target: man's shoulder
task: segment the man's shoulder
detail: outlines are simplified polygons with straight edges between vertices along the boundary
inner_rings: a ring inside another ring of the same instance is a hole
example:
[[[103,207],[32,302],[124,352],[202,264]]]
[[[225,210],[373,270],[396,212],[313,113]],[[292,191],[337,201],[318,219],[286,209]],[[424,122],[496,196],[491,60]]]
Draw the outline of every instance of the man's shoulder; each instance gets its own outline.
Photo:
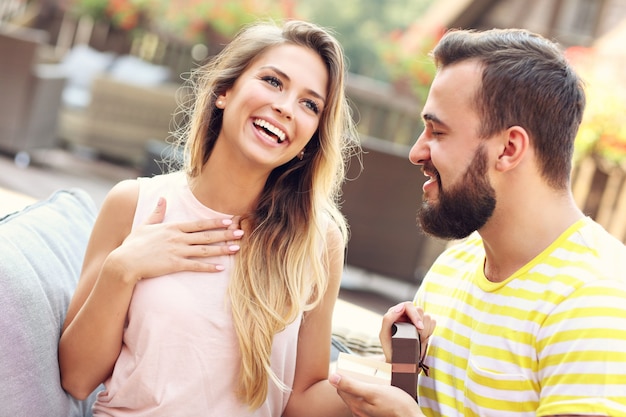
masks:
[[[584,226],[580,228],[574,239],[578,241],[580,245],[586,249],[590,258],[594,259],[599,272],[603,273],[610,277],[625,273],[626,269],[626,245],[610,234],[600,225],[591,219],[586,219]],[[626,276],[621,278],[626,280]]]
[[[485,253],[482,238],[478,232],[474,232],[464,239],[450,242],[447,246],[446,250],[444,250],[440,257],[441,258],[475,257],[473,256],[484,257]]]
[[[462,271],[469,272],[475,271],[476,267],[484,263],[485,253],[482,239],[476,231],[466,238],[462,240],[451,242],[448,246],[437,258],[429,270],[429,274],[446,275],[452,275],[459,276]]]

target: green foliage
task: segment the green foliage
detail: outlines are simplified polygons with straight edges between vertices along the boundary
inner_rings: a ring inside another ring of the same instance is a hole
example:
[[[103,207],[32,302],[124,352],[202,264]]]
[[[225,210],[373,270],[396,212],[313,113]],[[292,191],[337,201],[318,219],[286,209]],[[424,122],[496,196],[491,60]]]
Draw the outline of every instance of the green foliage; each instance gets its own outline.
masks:
[[[392,32],[405,30],[421,16],[433,0],[344,0],[340,2],[335,0],[319,0],[315,1],[299,0],[296,6],[298,16],[334,30],[337,37],[342,44],[350,64],[349,71],[381,80],[388,81],[392,79],[392,72],[390,67],[381,56],[380,50]]]
[[[240,0],[236,1],[226,0],[69,0],[72,11],[78,15],[87,15],[98,21],[104,21],[122,29],[131,30],[143,24],[143,29],[156,28],[170,32],[183,39],[193,42],[211,42],[207,37],[211,35],[218,35],[224,38],[219,41],[226,41],[231,37],[244,25],[260,18],[269,18],[280,19],[284,17],[279,3],[272,0]]]
[[[86,15],[91,17],[96,21],[104,21],[109,23],[113,26],[125,30],[132,30],[141,24],[142,18],[146,18],[152,4],[149,0],[70,0],[70,6],[72,11],[79,16]]]
[[[156,23],[167,30],[178,34],[185,38],[195,42],[212,42],[207,38],[212,34],[216,34],[222,37],[224,41],[233,36],[241,27],[258,19],[280,19],[284,17],[279,3],[272,0],[240,0],[236,1],[226,0],[158,0],[161,5],[160,17],[155,19]]]
[[[412,95],[423,103],[426,99],[433,79],[436,73],[436,68],[433,61],[428,55],[442,36],[444,30],[440,30],[435,33],[424,35],[416,42],[411,50],[408,50],[393,36],[379,44],[379,53],[389,69],[391,79],[399,91],[405,91]]]
[[[91,17],[95,20],[105,19],[108,5],[108,1],[98,0],[76,0],[71,3],[71,9],[77,16],[86,15]]]
[[[434,0],[282,0],[68,0],[76,13],[89,15],[98,20],[104,20],[127,31],[139,27],[143,29],[156,28],[192,42],[225,44],[243,25],[256,20],[269,18],[277,20],[287,17],[300,18],[314,22],[333,31],[343,46],[349,63],[349,71],[384,81],[404,81],[420,95],[421,90],[429,72],[428,65],[416,64],[411,59],[416,53],[402,50],[396,38],[418,20]]]

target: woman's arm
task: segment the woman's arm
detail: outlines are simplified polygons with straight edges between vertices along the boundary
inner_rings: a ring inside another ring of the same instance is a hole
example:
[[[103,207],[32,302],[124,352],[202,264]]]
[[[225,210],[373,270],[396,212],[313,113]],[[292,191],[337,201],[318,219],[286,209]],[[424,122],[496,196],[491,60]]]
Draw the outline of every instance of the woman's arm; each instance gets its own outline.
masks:
[[[283,415],[284,417],[351,416],[346,406],[337,393],[335,388],[327,381],[330,363],[330,349],[332,325],[332,313],[339,291],[340,283],[343,271],[344,257],[344,241],[339,229],[333,224],[329,229],[327,241],[327,254],[329,278],[328,287],[321,303],[313,310],[306,314],[300,330],[298,344],[295,380],[291,396]]]
[[[141,279],[154,277],[182,270],[213,272],[218,271],[220,266],[190,258],[204,257],[235,253],[239,247],[225,245],[213,246],[208,244],[222,241],[240,239],[240,233],[229,229],[228,221],[214,219],[194,222],[161,224],[166,210],[166,202],[162,198],[146,223],[131,232],[138,195],[138,182],[129,180],[121,182],[112,189],[106,198],[93,228],[86,252],[80,279],[68,309],[59,346],[59,361],[62,387],[75,398],[85,398],[110,375],[121,350],[123,333],[127,313],[135,284]]]
[[[121,348],[121,338],[127,310],[134,286],[129,282],[123,282],[122,277],[109,270],[103,270],[103,264],[110,253],[121,244],[130,231],[137,201],[138,188],[134,182],[122,182],[114,187],[107,196],[94,225],[86,252],[80,279],[68,309],[59,346],[59,359],[62,387],[76,398],[85,398],[110,374]],[[98,280],[101,275],[112,278]],[[98,292],[94,288],[99,280]],[[89,297],[91,302],[86,302]]]

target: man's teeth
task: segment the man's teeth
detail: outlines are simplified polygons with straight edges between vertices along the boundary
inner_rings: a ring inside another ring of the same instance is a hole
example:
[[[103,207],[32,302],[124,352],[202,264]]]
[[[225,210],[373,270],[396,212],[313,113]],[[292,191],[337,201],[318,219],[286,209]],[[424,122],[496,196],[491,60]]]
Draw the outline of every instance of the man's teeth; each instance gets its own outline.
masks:
[[[286,134],[281,130],[275,126],[264,120],[260,119],[255,119],[254,124],[258,126],[263,128],[277,137],[277,141],[278,143],[282,143],[285,139],[286,138]]]

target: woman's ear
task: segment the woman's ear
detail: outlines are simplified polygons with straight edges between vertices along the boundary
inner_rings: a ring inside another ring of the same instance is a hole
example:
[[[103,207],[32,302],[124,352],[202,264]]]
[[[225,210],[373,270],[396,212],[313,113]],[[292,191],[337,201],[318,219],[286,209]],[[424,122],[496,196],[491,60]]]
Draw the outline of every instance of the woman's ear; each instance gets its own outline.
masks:
[[[516,167],[524,158],[527,154],[530,145],[527,131],[523,128],[519,126],[512,126],[504,131],[501,140],[501,149],[496,164],[496,168],[500,171],[507,171]]]

